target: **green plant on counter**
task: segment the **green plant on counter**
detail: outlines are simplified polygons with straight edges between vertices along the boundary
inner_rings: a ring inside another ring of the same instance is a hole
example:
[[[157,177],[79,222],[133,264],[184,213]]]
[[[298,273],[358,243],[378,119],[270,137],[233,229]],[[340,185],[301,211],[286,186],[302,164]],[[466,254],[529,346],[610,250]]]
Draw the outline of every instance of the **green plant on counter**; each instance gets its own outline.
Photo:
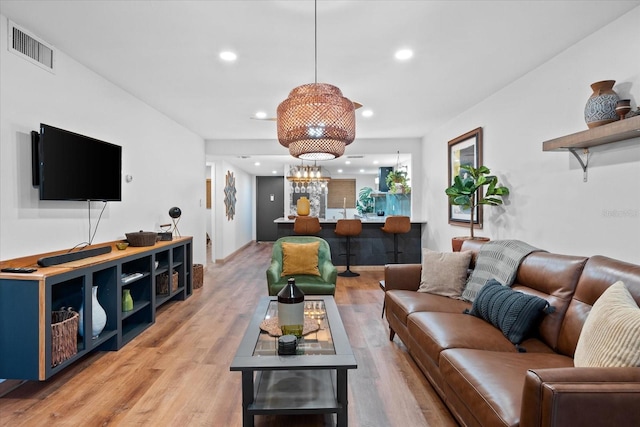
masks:
[[[488,205],[495,206],[503,204],[502,197],[509,194],[509,190],[506,186],[499,185],[497,177],[493,175],[487,175],[491,173],[490,169],[485,166],[481,166],[477,169],[470,165],[463,165],[459,167],[467,172],[462,177],[459,175],[454,177],[454,184],[445,190],[451,204],[461,206],[466,210],[470,210],[470,238],[474,239],[474,214],[475,208],[481,205]],[[478,198],[478,190],[484,186],[488,187],[482,198]]]
[[[364,187],[359,190],[357,203],[356,208],[359,215],[363,216],[367,213],[373,213],[375,208],[375,201],[371,195],[374,190],[370,187]]]
[[[385,181],[389,189],[389,193],[403,193],[408,194],[412,190],[408,184],[409,179],[407,176],[407,172],[403,170],[395,170],[388,173]],[[395,184],[401,184],[399,186]]]

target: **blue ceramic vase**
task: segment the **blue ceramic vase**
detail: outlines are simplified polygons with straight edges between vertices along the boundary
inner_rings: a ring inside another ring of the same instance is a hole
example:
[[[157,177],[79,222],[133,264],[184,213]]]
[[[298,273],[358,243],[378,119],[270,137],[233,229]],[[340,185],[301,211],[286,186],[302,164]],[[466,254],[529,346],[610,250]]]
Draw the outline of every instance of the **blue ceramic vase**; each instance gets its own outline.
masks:
[[[618,120],[618,116],[616,112],[616,105],[619,99],[618,95],[613,89],[615,82],[614,80],[606,80],[593,83],[591,86],[593,93],[589,98],[586,104],[584,112],[585,121],[588,127],[592,128],[606,124]]]

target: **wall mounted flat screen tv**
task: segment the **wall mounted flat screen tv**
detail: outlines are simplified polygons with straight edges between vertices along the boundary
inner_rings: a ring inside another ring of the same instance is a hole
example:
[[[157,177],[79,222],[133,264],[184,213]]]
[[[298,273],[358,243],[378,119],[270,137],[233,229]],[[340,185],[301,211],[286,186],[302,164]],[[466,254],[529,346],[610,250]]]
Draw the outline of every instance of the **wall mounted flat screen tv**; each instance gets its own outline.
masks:
[[[39,194],[40,200],[81,200],[104,201],[121,201],[121,181],[122,147],[117,145],[61,129],[45,124],[41,124],[39,133],[32,132],[33,154],[38,158],[33,160],[34,172],[33,176],[34,184],[39,186]]]

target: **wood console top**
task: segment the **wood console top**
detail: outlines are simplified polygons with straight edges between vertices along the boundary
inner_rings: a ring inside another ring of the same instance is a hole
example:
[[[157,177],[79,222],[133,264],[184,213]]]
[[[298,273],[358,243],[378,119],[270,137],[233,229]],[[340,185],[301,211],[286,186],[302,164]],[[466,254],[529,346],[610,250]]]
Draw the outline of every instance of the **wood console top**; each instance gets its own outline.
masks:
[[[0,279],[37,280],[71,271],[77,268],[82,268],[102,263],[119,259],[153,250],[161,249],[176,243],[188,241],[193,238],[189,236],[175,237],[170,241],[158,241],[154,246],[136,247],[129,246],[123,250],[118,250],[115,245],[123,240],[101,243],[85,247],[84,249],[111,246],[112,251],[106,254],[99,255],[48,267],[42,267],[37,264],[37,260],[43,257],[55,255],[60,255],[72,252],[69,250],[64,250],[45,253],[1,261],[0,262],[0,268],[13,267],[30,267],[37,268],[37,271],[30,273],[10,273],[0,272]]]

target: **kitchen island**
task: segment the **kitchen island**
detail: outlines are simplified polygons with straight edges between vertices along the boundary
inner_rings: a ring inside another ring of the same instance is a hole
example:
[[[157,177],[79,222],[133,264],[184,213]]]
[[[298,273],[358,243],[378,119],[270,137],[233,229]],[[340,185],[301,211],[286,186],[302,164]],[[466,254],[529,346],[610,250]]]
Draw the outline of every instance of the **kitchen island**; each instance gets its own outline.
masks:
[[[393,235],[384,232],[380,229],[384,225],[385,217],[374,217],[362,219],[362,231],[359,236],[351,238],[351,267],[368,266],[381,266],[393,262]],[[424,221],[418,221],[411,219],[411,230],[407,233],[398,235],[399,259],[399,263],[421,263],[421,238]],[[327,241],[330,246],[333,265],[346,266],[346,238],[335,234],[337,219],[329,219],[319,218],[322,229],[317,235]],[[295,234],[293,230],[294,219],[279,218],[273,221],[277,224],[278,238]]]

